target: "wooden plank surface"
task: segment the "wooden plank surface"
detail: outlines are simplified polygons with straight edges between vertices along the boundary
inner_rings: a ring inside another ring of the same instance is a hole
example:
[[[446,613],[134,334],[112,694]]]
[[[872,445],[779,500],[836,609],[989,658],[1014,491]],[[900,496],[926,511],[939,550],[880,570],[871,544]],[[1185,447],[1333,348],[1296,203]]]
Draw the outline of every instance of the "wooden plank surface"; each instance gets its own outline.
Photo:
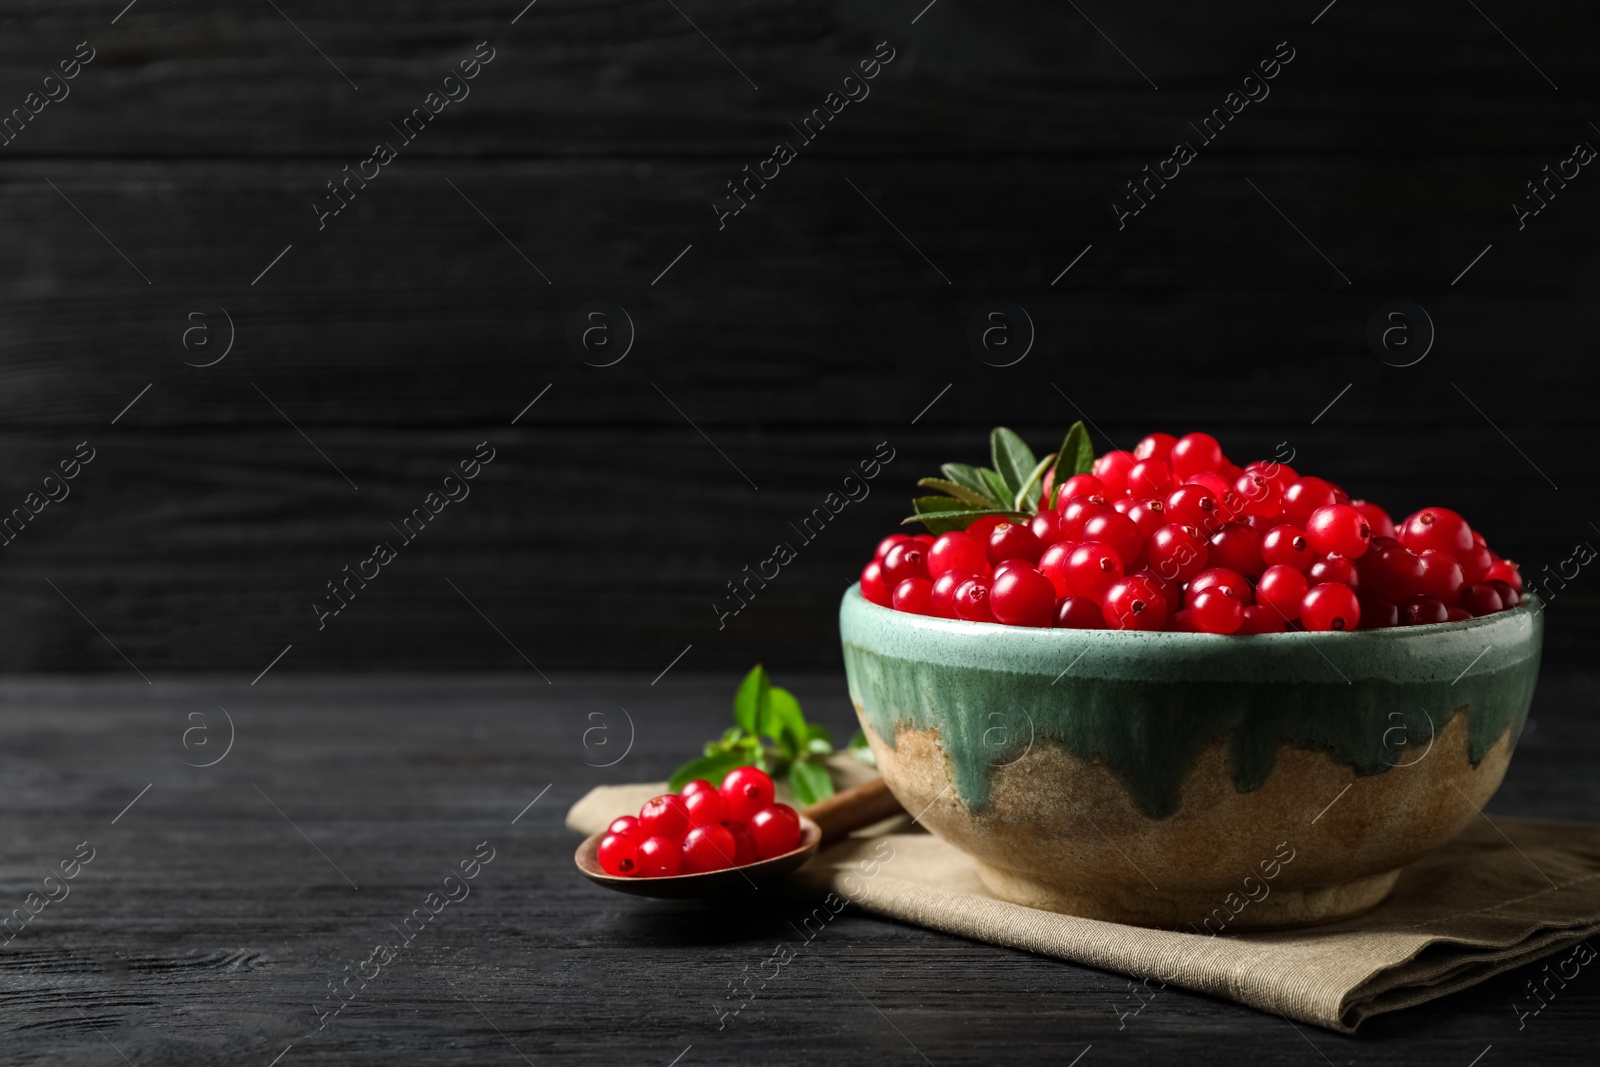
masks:
[[[557,675],[550,686],[532,676],[348,678],[133,682],[14,679],[0,684],[0,802],[7,845],[0,855],[0,891],[11,908],[85,840],[95,852],[75,880],[0,952],[0,1041],[6,1064],[267,1064],[291,1045],[278,1064],[457,1063],[682,1064],[914,1063],[985,1064],[1025,1057],[1040,1062],[1115,1062],[1274,1063],[1467,1064],[1492,1044],[1482,1062],[1587,1063],[1600,1007],[1600,986],[1577,979],[1523,1029],[1509,1006],[1539,969],[1533,965],[1442,1001],[1370,1022],[1356,1038],[1337,1036],[1174,987],[1126,1020],[1127,980],[1113,975],[869,917],[850,908],[811,941],[777,981],[719,1030],[731,990],[794,934],[786,922],[810,906],[791,897],[711,911],[608,894],[584,881],[569,864],[576,838],[561,826],[566,807],[598,783],[658,779],[725,723],[735,677],[673,672],[653,687],[648,677]],[[1587,766],[1598,739],[1590,676],[1547,675],[1537,693],[1532,722],[1490,813],[1592,819],[1600,790]],[[461,901],[449,904],[339,1015],[318,1023],[329,985],[366,961],[377,942],[403,944],[392,929],[485,840],[495,852]],[[853,727],[841,677],[785,676],[812,715],[843,736]],[[627,740],[622,707],[633,717],[637,742],[612,769],[599,770]],[[583,739],[598,724],[612,731],[613,753]],[[236,743],[213,768],[228,731],[219,707],[231,714]]]
[[[1590,353],[1595,199],[1581,175],[1519,232],[1511,201],[1591,129],[1593,7],[1560,2],[1500,13],[1444,2],[1385,8],[1347,0],[1320,14],[1261,3],[1131,10],[970,3],[620,2],[299,5],[28,3],[0,11],[0,101],[20,102],[85,39],[95,56],[0,154],[0,506],[17,506],[80,441],[98,448],[98,460],[1,555],[0,670],[254,671],[291,643],[283,670],[514,668],[655,670],[688,644],[700,669],[736,669],[757,658],[835,666],[834,598],[906,509],[913,480],[943,460],[980,457],[987,428],[1008,423],[1047,449],[1071,420],[1087,415],[1103,448],[1155,429],[1210,428],[1242,459],[1288,441],[1305,463],[1401,513],[1431,502],[1456,506],[1530,570],[1559,565],[1594,528],[1581,502],[1597,488],[1585,441],[1598,377]],[[500,455],[473,491],[334,623],[319,631],[312,602],[481,440]],[[713,601],[884,440],[899,458],[736,623],[718,631]],[[1296,58],[1121,231],[1107,203],[1285,39]],[[485,39],[496,58],[323,229],[311,203]],[[722,230],[711,202],[887,39],[895,59]],[[1436,348],[1415,368],[1386,367],[1363,342],[1369,314],[1397,297],[1424,305],[1439,330]],[[966,346],[967,317],[992,298],[1027,307],[1039,333],[1029,358],[1007,369],[981,363]],[[569,316],[596,298],[626,307],[638,333],[627,359],[607,369],[584,365],[567,345]],[[190,367],[168,341],[172,320],[195,300],[224,307],[235,346],[215,367]],[[1575,663],[1599,636],[1600,586],[1583,573],[1553,609],[1549,656]]]

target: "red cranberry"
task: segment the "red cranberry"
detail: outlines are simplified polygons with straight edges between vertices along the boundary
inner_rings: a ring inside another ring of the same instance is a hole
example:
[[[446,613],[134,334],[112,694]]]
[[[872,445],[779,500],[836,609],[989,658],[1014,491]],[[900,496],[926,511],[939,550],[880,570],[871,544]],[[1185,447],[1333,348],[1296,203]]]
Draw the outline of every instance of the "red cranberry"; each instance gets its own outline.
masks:
[[[694,779],[685,784],[679,791],[679,795],[687,802],[688,798],[699,792],[707,791],[716,792],[718,787],[703,779]],[[611,832],[622,832],[615,829]],[[621,819],[632,818],[625,816]],[[613,827],[617,824],[613,823]]]
[[[986,547],[992,531],[1001,524],[1008,521],[1004,516],[994,515],[979,516],[968,524],[965,531],[982,546]]]
[[[861,591],[864,598],[873,603],[888,607],[892,605],[892,595],[883,578],[881,564],[874,560],[864,567],[860,577]]]
[[[1488,577],[1493,561],[1492,554],[1486,545],[1476,544],[1463,555],[1456,557],[1462,568],[1464,580],[1467,584],[1481,583]]]
[[[913,577],[902,581],[896,586],[892,596],[892,607],[896,610],[904,612],[925,615],[932,614],[932,584],[927,578]]]
[[[600,840],[597,852],[598,861],[605,872],[615,876],[631,876],[638,874],[638,848],[640,841],[630,837],[614,833],[609,833]]]
[[[1305,629],[1311,631],[1343,631],[1354,630],[1359,626],[1360,610],[1356,593],[1347,586],[1336,583],[1323,583],[1310,588],[1301,602],[1300,620]]]
[[[750,765],[733,769],[724,779],[720,791],[727,804],[729,817],[735,821],[748,822],[755,813],[773,802],[775,790],[772,779],[761,769]]]
[[[1171,470],[1164,461],[1156,459],[1138,461],[1130,469],[1127,479],[1128,493],[1141,497],[1150,497],[1163,496],[1174,488],[1175,479]]]
[[[1239,629],[1243,621],[1244,605],[1227,593],[1222,586],[1204,590],[1192,598],[1189,608],[1196,626],[1203,632],[1217,634],[1231,634]]]
[[[1094,601],[1086,597],[1068,596],[1061,600],[1056,611],[1055,626],[1059,628],[1076,629],[1102,629],[1106,627],[1101,609]]]
[[[1261,552],[1264,563],[1269,567],[1279,565],[1290,565],[1303,572],[1307,571],[1316,558],[1302,529],[1292,524],[1280,524],[1269,529],[1262,539]]]
[[[1166,581],[1185,582],[1206,568],[1209,558],[1209,545],[1192,525],[1170,523],[1157,530],[1147,543],[1146,554],[1150,569]]]
[[[1273,461],[1259,461],[1249,464],[1244,470],[1245,474],[1252,471],[1260,472],[1277,487],[1280,499],[1298,478],[1298,474],[1289,465]]]
[[[1168,462],[1173,447],[1177,440],[1172,434],[1157,432],[1146,436],[1135,447],[1133,454],[1136,460],[1156,460]]]
[[[1124,565],[1120,556],[1108,546],[1098,542],[1084,542],[1077,545],[1070,554],[1065,566],[1068,591],[1073,595],[1089,597],[1097,601],[1101,600],[1108,588],[1124,576]]]
[[[701,873],[731,868],[734,864],[737,846],[732,834],[727,828],[719,824],[696,826],[687,833],[682,846],[683,855],[681,869],[684,874]]]
[[[1091,518],[1100,514],[1111,513],[1115,510],[1108,506],[1102,497],[1078,497],[1061,510],[1060,530],[1065,534],[1064,539],[1075,540],[1081,539],[1083,525]]]
[[[1164,502],[1158,498],[1135,502],[1125,514],[1138,528],[1142,540],[1147,540],[1158,529],[1168,521]]]
[[[1194,619],[1193,612],[1188,609],[1182,609],[1169,615],[1167,627],[1168,631],[1180,633],[1196,633],[1200,632]]]
[[[1187,482],[1171,492],[1165,500],[1166,510],[1170,521],[1205,531],[1207,538],[1223,524],[1218,520],[1216,499],[1210,491],[1203,486]]]
[[[963,620],[977,622],[996,622],[989,602],[990,588],[988,580],[981,578],[971,578],[957,587],[953,600],[957,616]]]
[[[1111,502],[1111,506],[1112,510],[1121,515],[1127,515],[1130,510],[1139,502],[1138,497],[1131,496],[1122,496]]]
[[[1423,509],[1408,517],[1398,531],[1398,539],[1415,553],[1431,548],[1449,555],[1459,560],[1474,547],[1472,531],[1464,519],[1453,511],[1438,506]]]
[[[1119,497],[1127,492],[1127,476],[1135,461],[1131,453],[1119,450],[1106,452],[1095,461],[1092,472],[1103,484],[1108,494]]]
[[[1046,627],[1052,624],[1057,597],[1053,584],[1039,572],[1031,567],[1018,566],[1007,570],[1004,574],[996,577],[990,595],[990,605],[996,620],[1007,625]]]
[[[876,549],[874,559],[881,562],[891,548],[902,542],[912,540],[912,536],[904,533],[896,533],[887,536],[880,541]]]
[[[624,815],[617,818],[609,825],[607,832],[613,835],[641,840],[646,836],[638,819],[633,816]],[[695,785],[692,781],[689,785]]]
[[[1113,513],[1093,516],[1084,524],[1080,540],[1087,542],[1094,541],[1105,544],[1113,549],[1124,563],[1132,562],[1142,550],[1144,541],[1136,524],[1126,516]]]
[[[1168,619],[1172,617],[1183,607],[1183,587],[1175,581],[1167,581],[1148,568],[1124,576],[1130,578],[1138,578],[1148,583],[1161,593],[1166,603]]]
[[[769,805],[759,810],[750,821],[750,835],[755,841],[755,853],[764,860],[800,849],[800,816],[788,805]]]
[[[1205,433],[1189,433],[1172,444],[1169,462],[1175,475],[1179,478],[1186,481],[1199,472],[1214,472],[1225,462],[1222,448],[1215,438]]]
[[[1060,512],[1052,510],[1043,510],[1031,518],[1028,525],[1030,530],[1043,546],[1047,547],[1064,539],[1066,535],[1062,527],[1062,516]]]
[[[1469,620],[1473,617],[1471,613],[1460,607],[1451,605],[1447,609],[1447,621],[1452,622],[1457,622]]]
[[[982,573],[988,569],[989,563],[985,546],[965,531],[950,531],[939,536],[929,550],[927,557],[927,569],[929,578],[937,578],[949,571],[956,570],[971,574]]]
[[[1398,604],[1421,591],[1424,568],[1420,558],[1412,551],[1397,541],[1381,539],[1376,541],[1360,561],[1359,570],[1363,587],[1382,598]]]
[[[1049,546],[1042,555],[1038,567],[1041,573],[1051,581],[1056,590],[1058,597],[1066,597],[1072,593],[1067,579],[1067,565],[1073,550],[1077,547],[1074,542],[1062,541]]]
[[[1166,621],[1167,603],[1163,593],[1153,583],[1140,577],[1120,579],[1107,590],[1102,601],[1102,611],[1109,626],[1114,629],[1154,631],[1162,629]]]
[[[1184,595],[1185,607],[1194,608],[1194,598],[1203,592],[1217,590],[1245,605],[1254,604],[1254,596],[1249,582],[1242,574],[1227,568],[1213,566],[1203,571],[1190,581]]]
[[[1072,500],[1084,497],[1095,496],[1105,499],[1109,495],[1106,487],[1098,478],[1091,474],[1080,474],[1072,476],[1065,482],[1057,496],[1058,510]]]
[[[1001,576],[1013,569],[1037,569],[1036,565],[1024,559],[1013,558],[1003,561],[995,566],[990,584],[991,589]]]
[[[908,578],[930,578],[927,563],[929,546],[913,539],[894,545],[886,554],[882,563],[882,571],[885,584],[891,591]]]
[[[1485,583],[1495,590],[1499,595],[1504,609],[1509,609],[1520,604],[1522,597],[1519,591],[1503,580],[1491,578]]]
[[[1323,556],[1336,554],[1352,560],[1367,552],[1371,536],[1370,528],[1362,512],[1347,504],[1336,504],[1316,509],[1309,518],[1306,528],[1306,535],[1313,551]]]
[[[1486,580],[1497,580],[1504,581],[1520,594],[1523,590],[1524,586],[1518,565],[1514,562],[1507,560],[1495,560],[1491,565]]]
[[[1336,504],[1337,497],[1333,486],[1325,480],[1312,476],[1302,476],[1290,485],[1284,494],[1283,513],[1286,521],[1304,529],[1311,516],[1317,509]]]
[[[1406,625],[1420,625],[1446,622],[1449,617],[1445,604],[1436,598],[1420,594],[1409,598],[1399,606],[1402,622]]]
[[[1252,634],[1283,633],[1287,628],[1284,619],[1274,608],[1259,605],[1253,605],[1244,607],[1242,623],[1236,633],[1241,635]]]
[[[1260,603],[1269,607],[1287,623],[1299,618],[1303,600],[1310,586],[1304,574],[1293,565],[1277,564],[1266,568],[1257,584],[1256,597]]]
[[[1375,504],[1360,500],[1353,500],[1349,505],[1360,511],[1367,521],[1372,537],[1381,537],[1394,538],[1396,534],[1395,526],[1391,518],[1383,508]]]
[[[795,810],[786,804],[775,803],[757,812],[749,822],[749,832],[754,841],[759,859],[768,859],[793,851],[798,848],[802,838],[802,826]]]
[[[645,836],[665,838],[674,842],[681,841],[689,826],[689,817],[682,798],[675,794],[665,794],[647,801],[640,809],[639,819],[641,831]]]
[[[1241,500],[1243,513],[1248,516],[1268,518],[1277,516],[1281,509],[1282,494],[1277,485],[1262,472],[1246,470],[1234,482],[1234,490]]]
[[[1257,578],[1265,568],[1261,550],[1262,535],[1248,525],[1234,521],[1225,526],[1211,538],[1208,562],[1213,566],[1226,567],[1250,578]]]
[[[727,805],[719,791],[707,788],[698,791],[683,798],[684,807],[688,815],[689,826],[695,826],[725,823],[729,818]]]
[[[679,875],[682,867],[683,855],[679,840],[658,836],[652,836],[639,843],[636,852],[638,874],[643,877],[663,877]]]
[[[1458,605],[1476,617],[1492,614],[1504,609],[1504,605],[1497,590],[1485,583],[1467,585],[1461,592]]]
[[[1456,603],[1464,583],[1464,578],[1461,567],[1453,557],[1434,549],[1425,549],[1419,555],[1422,571],[1420,586],[1421,593],[1438,600],[1447,605]]]
[[[1045,547],[1028,526],[1005,522],[995,527],[989,538],[987,549],[987,555],[990,562],[996,564],[1009,559],[1023,559],[1033,563],[1037,562]]]
[[[1357,568],[1350,560],[1340,555],[1334,554],[1314,562],[1307,572],[1307,578],[1311,586],[1328,582],[1337,582],[1359,589],[1359,581]]]
[[[1357,591],[1361,617],[1358,628],[1363,630],[1393,627],[1401,624],[1400,608],[1394,603],[1364,591]]]
[[[933,584],[930,600],[930,614],[944,618],[957,618],[954,603],[954,595],[957,587],[973,575],[956,571],[946,571]]]
[[[742,866],[756,862],[759,858],[754,840],[749,832],[746,824],[738,823],[731,823],[728,828],[735,843],[734,866]]]

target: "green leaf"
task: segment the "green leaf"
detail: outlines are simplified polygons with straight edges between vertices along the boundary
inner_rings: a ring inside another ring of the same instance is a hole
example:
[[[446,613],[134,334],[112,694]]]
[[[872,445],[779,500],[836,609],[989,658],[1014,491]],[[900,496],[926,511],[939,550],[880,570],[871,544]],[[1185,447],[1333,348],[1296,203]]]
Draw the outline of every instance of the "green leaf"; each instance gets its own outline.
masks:
[[[724,745],[728,745],[739,740],[743,737],[743,731],[738,725],[727,729],[722,735],[721,742]]]
[[[797,761],[791,766],[789,774],[789,783],[798,801],[803,805],[808,806],[833,795],[834,790],[831,778],[825,768],[815,763]]]
[[[669,779],[668,787],[673,792],[677,792],[690,781],[696,779],[703,779],[719,787],[724,776],[735,768],[746,764],[745,756],[737,752],[725,752],[692,760],[678,768]]]
[[[751,736],[760,736],[764,715],[768,701],[769,681],[763,666],[758,663],[747,675],[740,684],[734,699],[734,716],[739,727]]]
[[[1053,494],[1073,475],[1091,473],[1095,459],[1091,441],[1082,421],[1078,420],[1071,426],[1057,455],[1052,482]]]
[[[850,741],[848,748],[850,755],[860,761],[870,766],[876,767],[876,757],[863,731],[857,731]]]
[[[953,530],[961,530],[975,518],[983,515],[1000,514],[1010,514],[1009,509],[993,508],[977,509],[970,505],[950,497],[931,496],[915,498],[913,502],[917,513],[902,520],[903,524],[922,522],[931,533],[937,534]]]
[[[788,691],[779,687],[770,687],[767,723],[768,734],[790,757],[803,751],[807,738],[807,725],[798,700]]]
[[[918,486],[940,490],[953,498],[978,507],[1004,506],[1004,502],[994,500],[985,492],[979,492],[953,482],[936,478],[924,478],[917,481]]]
[[[980,468],[979,473],[985,480],[990,494],[994,500],[1009,502],[1013,496],[1015,491],[998,472],[987,468]]]
[[[1040,495],[1040,482],[1045,472],[1057,459],[1053,454],[1040,461],[1029,474],[1022,488],[1018,491],[1014,500],[1014,508],[1019,511],[1037,513]]]
[[[828,745],[831,752],[833,742],[829,731],[820,724],[810,723],[807,727],[807,743],[819,741]]]
[[[1000,499],[1007,499],[1021,490],[1030,472],[1036,465],[1037,459],[1024,441],[1014,432],[1004,427],[996,427],[991,434],[991,450],[993,466],[1003,479],[1009,492]]]
[[[955,463],[946,463],[941,466],[941,471],[948,480],[971,490],[987,496],[989,492],[989,488],[979,468],[968,465]]]

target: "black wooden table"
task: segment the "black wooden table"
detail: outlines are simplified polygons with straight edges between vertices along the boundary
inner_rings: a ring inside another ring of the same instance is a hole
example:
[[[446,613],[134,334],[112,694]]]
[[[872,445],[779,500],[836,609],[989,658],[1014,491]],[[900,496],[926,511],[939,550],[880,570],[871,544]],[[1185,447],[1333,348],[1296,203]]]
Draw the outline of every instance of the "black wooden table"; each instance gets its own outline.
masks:
[[[845,911],[740,1013],[723,1020],[731,996],[779,945],[799,942],[788,921],[806,905],[777,895],[757,906],[710,909],[637,900],[600,891],[574,872],[564,810],[594,784],[658,778],[726,721],[734,678],[672,672],[663,679],[556,676],[362,677],[154,680],[12,680],[0,684],[0,904],[14,937],[0,931],[0,1064],[529,1064],[1074,1063],[1503,1064],[1584,1062],[1600,1009],[1600,978],[1587,971],[1521,1029],[1511,1007],[1535,966],[1434,1004],[1372,1021],[1355,1039],[1300,1026],[1221,1000],[1168,988],[1134,1016],[1126,978]],[[1600,809],[1600,784],[1587,769],[1600,745],[1589,676],[1562,674],[1541,682],[1530,727],[1492,812],[1593,820]],[[811,714],[847,737],[851,717],[840,676],[789,680]]]

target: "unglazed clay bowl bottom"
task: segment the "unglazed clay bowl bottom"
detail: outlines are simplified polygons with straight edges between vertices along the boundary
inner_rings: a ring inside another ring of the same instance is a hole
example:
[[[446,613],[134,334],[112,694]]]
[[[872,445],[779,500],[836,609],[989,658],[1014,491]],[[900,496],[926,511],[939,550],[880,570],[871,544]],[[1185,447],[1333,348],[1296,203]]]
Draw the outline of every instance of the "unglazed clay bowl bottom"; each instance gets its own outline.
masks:
[[[934,833],[971,856],[991,893],[1020,904],[1104,920],[1216,933],[1324,922],[1359,913],[1382,902],[1403,867],[1455,836],[1495,793],[1525,721],[1541,659],[1542,617],[1533,598],[1514,610],[1463,622],[1344,633],[1292,633],[1250,636],[1020,628],[907,614],[873,605],[852,586],[841,606],[841,630],[850,694],[885,780],[900,802]]]

